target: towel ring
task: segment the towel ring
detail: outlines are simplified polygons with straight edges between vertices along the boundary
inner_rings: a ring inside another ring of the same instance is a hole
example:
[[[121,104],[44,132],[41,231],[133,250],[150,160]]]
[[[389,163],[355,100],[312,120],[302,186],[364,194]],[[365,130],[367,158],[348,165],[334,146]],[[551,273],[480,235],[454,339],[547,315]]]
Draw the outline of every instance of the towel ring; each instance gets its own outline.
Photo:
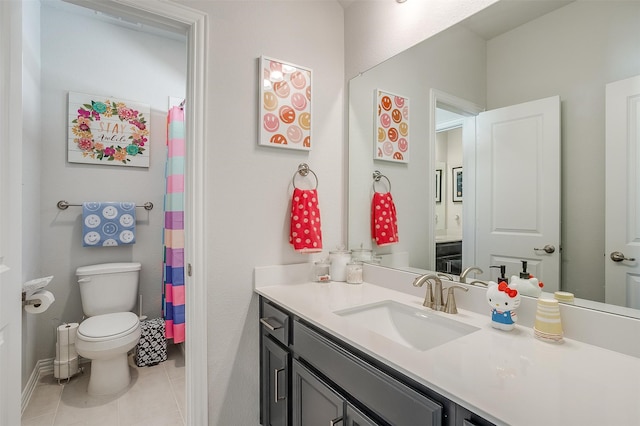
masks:
[[[296,176],[299,175],[305,177],[310,173],[314,176],[316,182],[315,185],[314,190],[317,189],[318,185],[318,179],[316,174],[309,167],[306,163],[301,163],[298,167],[297,171],[295,172],[293,176],[292,181],[294,188],[297,188],[295,181]]]
[[[374,183],[373,181],[372,187],[374,192],[377,192],[375,188],[375,184],[381,180],[382,178],[386,179],[388,187],[388,192],[391,192],[391,184],[389,178],[382,174],[380,171],[377,170],[373,172],[373,177]]]

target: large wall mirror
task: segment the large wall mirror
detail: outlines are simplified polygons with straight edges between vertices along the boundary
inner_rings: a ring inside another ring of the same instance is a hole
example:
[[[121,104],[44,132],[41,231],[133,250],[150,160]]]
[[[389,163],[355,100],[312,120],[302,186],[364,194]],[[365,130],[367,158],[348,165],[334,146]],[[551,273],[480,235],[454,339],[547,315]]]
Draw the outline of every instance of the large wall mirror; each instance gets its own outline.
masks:
[[[526,218],[517,209],[527,205],[532,222],[549,224],[542,210],[555,202],[558,235],[549,236],[549,241],[532,244],[526,257],[538,272],[549,273],[550,267],[543,266],[543,259],[557,259],[557,282],[552,282],[546,290],[564,290],[576,294],[578,304],[639,317],[640,290],[639,260],[612,261],[611,253],[618,250],[630,260],[640,237],[640,204],[635,201],[635,184],[622,188],[619,181],[634,181],[637,160],[633,146],[615,148],[611,138],[638,140],[638,129],[620,137],[611,129],[630,127],[627,118],[639,114],[634,106],[613,107],[609,97],[619,83],[640,75],[640,1],[517,1],[503,0],[462,22],[430,38],[350,80],[349,86],[349,246],[370,248],[382,255],[384,265],[418,271],[437,269],[436,244],[461,242],[458,255],[445,262],[452,274],[481,261],[507,263],[507,276],[518,273],[520,254],[482,261],[478,240],[482,223],[513,223],[513,229]],[[542,99],[558,111],[541,119],[537,123],[558,119],[556,150],[530,148],[540,128],[535,124],[509,137],[520,144],[515,157],[493,156],[494,165],[488,166],[479,150],[480,115],[514,106],[529,105]],[[409,99],[409,161],[397,162],[373,159],[376,140],[377,89]],[[375,169],[390,180],[398,217],[398,243],[378,248],[371,240],[370,207]],[[617,210],[628,213],[615,220],[630,223],[618,247],[611,240],[608,223]],[[475,187],[488,184],[502,186],[502,199],[486,204],[486,195]],[[558,173],[553,193],[540,182],[551,173]],[[526,181],[521,175],[535,163],[534,181]],[[491,269],[476,277],[483,280],[495,279],[497,271]],[[454,194],[459,176],[464,176],[462,194]],[[628,170],[612,183],[611,170]],[[556,158],[548,174],[542,160]],[[539,233],[535,227],[520,236]],[[555,249],[551,254],[544,250],[547,244]],[[639,90],[638,83],[631,82],[631,90]]]

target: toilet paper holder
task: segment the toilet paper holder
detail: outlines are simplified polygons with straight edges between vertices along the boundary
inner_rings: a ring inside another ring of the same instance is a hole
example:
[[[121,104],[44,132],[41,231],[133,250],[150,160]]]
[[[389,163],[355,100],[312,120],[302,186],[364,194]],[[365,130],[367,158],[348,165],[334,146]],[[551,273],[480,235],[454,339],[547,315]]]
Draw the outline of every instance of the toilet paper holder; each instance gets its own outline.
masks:
[[[39,301],[36,299],[27,300],[26,297],[26,292],[23,291],[22,294],[22,306],[31,305],[36,305],[36,307],[40,305]]]

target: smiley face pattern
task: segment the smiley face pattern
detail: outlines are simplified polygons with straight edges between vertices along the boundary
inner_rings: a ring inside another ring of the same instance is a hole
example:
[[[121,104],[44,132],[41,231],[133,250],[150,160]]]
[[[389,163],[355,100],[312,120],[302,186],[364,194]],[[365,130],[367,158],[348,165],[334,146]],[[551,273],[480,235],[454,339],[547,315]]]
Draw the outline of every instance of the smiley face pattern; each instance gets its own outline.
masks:
[[[375,132],[374,157],[375,159],[407,163],[409,159],[409,98],[392,94],[392,93],[377,89],[376,94],[377,103],[375,125]]]
[[[260,105],[260,145],[264,145],[305,150],[310,150],[311,146],[311,71],[297,66],[262,57],[261,63],[261,80],[262,87]]]
[[[129,245],[135,243],[135,226],[136,220],[135,203],[131,202],[85,202],[83,205],[82,228],[83,228],[82,239],[83,246],[87,247]]]

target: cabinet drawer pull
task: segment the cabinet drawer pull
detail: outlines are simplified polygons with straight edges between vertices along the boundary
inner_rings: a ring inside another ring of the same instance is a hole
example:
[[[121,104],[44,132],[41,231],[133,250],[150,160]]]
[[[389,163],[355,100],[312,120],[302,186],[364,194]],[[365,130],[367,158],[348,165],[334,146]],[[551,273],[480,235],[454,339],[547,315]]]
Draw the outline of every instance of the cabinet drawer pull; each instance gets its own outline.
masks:
[[[283,368],[279,369],[274,369],[274,393],[275,395],[274,402],[277,403],[282,400],[286,400],[286,396],[281,397],[277,394],[279,394],[279,383],[278,379],[279,377],[279,373],[284,371],[286,369]]]
[[[338,423],[342,423],[343,419],[343,417],[341,416],[335,419],[331,420],[329,426],[334,426]]]
[[[274,331],[283,327],[283,324],[279,322],[275,319],[272,317],[266,317],[260,319],[260,323],[261,323],[270,330]]]

